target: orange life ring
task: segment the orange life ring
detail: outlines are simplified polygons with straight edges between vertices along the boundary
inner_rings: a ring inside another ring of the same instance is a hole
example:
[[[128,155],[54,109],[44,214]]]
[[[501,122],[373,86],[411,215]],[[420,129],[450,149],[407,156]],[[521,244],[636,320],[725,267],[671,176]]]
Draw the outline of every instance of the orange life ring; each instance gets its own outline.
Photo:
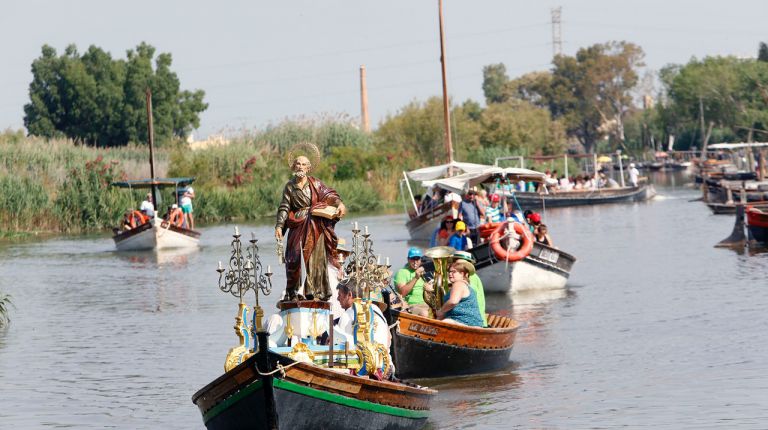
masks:
[[[129,223],[131,228],[135,228],[148,222],[149,217],[140,211],[134,209],[129,216]]]
[[[178,208],[176,208],[171,211],[169,216],[169,220],[171,224],[178,227],[182,227],[183,225],[184,219],[182,209]]]
[[[500,239],[506,226],[504,225],[500,225],[490,234],[490,245],[496,257],[501,260],[505,260],[511,262],[519,261],[529,255],[533,247],[533,238],[532,234],[526,226],[517,222],[513,222],[512,225],[514,231],[522,237],[522,243],[516,251],[512,252],[508,252],[500,243]]]
[[[488,223],[480,225],[478,229],[479,234],[482,239],[488,239],[493,232],[494,231],[499,228],[500,225],[505,224],[505,222],[491,222],[493,223]]]

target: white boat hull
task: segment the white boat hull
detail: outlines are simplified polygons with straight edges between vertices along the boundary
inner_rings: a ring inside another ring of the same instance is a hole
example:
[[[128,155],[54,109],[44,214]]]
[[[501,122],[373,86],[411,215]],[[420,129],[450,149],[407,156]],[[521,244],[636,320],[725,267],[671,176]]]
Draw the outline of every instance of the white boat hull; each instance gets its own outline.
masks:
[[[195,248],[199,246],[199,233],[189,230],[185,232],[177,231],[167,228],[161,227],[159,222],[155,222],[152,226],[134,234],[130,234],[130,231],[121,233],[113,237],[116,247],[118,251],[154,250],[184,248]]]
[[[478,270],[478,275],[481,279],[486,292],[512,293],[535,290],[563,289],[566,285],[568,277],[555,271],[540,267],[527,259],[512,263],[498,262]]]

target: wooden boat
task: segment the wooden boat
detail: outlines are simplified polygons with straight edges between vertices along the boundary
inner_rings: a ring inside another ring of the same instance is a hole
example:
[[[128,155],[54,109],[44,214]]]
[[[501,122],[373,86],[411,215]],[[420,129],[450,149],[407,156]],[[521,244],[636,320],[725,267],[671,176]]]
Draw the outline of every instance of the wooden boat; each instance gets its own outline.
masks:
[[[515,192],[513,197],[509,197],[510,203],[514,205],[514,199],[521,207],[530,208],[539,208],[544,207],[548,208],[615,203],[645,201],[651,199],[657,194],[652,184],[641,184],[637,187],[605,188],[590,190],[579,190],[543,193]]]
[[[418,316],[393,310],[392,314],[396,325],[392,330],[392,354],[398,378],[428,378],[483,373],[501,369],[507,366],[519,324],[512,319],[497,315],[488,315],[489,328],[471,327]]]
[[[118,228],[113,238],[118,251],[158,250],[180,248],[195,248],[199,246],[200,232],[185,227],[179,223],[175,223],[157,216],[158,211],[156,207],[155,218],[143,220],[144,222],[129,230],[120,231]],[[159,196],[159,190],[168,186],[175,190],[191,184],[195,178],[159,178],[117,182],[110,185],[130,189],[152,189],[155,196]]]
[[[754,242],[758,244],[764,245],[768,244],[768,209],[764,206],[760,208],[749,205],[746,209],[747,226],[749,235],[748,236],[749,242]]]
[[[206,428],[210,430],[255,429],[285,429],[296,430],[325,428],[330,429],[417,429],[423,427],[428,416],[430,402],[437,391],[415,386],[354,376],[306,363],[298,362],[282,355],[263,350],[215,380],[194,394],[192,400],[199,408]],[[265,336],[259,344],[267,345]]]
[[[576,259],[573,255],[541,243],[533,241],[531,252],[519,261],[509,262],[500,259],[491,248],[490,243],[484,243],[468,250],[476,259],[475,267],[486,292],[508,292],[515,293],[534,290],[560,289],[565,287]],[[506,239],[502,239],[502,246],[506,247]]]
[[[429,413],[430,403],[437,391],[414,385],[391,380],[392,367],[388,349],[377,341],[381,332],[387,337],[388,325],[376,323],[378,309],[372,299],[389,280],[389,272],[376,262],[367,228],[364,237],[354,228],[352,255],[345,270],[359,295],[339,319],[351,318],[334,326],[329,303],[324,301],[281,301],[278,314],[270,318],[266,327],[262,328],[263,311],[259,305],[259,293],[268,294],[271,289],[271,269],[264,270],[258,255],[257,239],[253,238],[247,247],[243,247],[236,228],[228,271],[219,265],[219,289],[240,298],[234,329],[240,341],[238,346],[230,349],[225,361],[225,373],[193,395],[192,400],[199,408],[208,430],[264,429],[306,430],[322,428],[349,430],[362,428],[406,430],[423,428]],[[256,293],[256,303],[249,317],[249,309],[243,300],[244,293],[250,290]],[[328,337],[327,345],[321,342],[323,331]],[[253,342],[254,332],[258,342]]]

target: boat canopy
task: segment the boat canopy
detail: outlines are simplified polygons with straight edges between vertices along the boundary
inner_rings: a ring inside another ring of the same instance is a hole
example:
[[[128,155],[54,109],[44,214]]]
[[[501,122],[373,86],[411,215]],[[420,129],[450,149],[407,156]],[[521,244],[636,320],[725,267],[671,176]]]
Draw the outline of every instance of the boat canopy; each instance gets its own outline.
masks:
[[[487,167],[480,172],[474,173],[467,173],[452,177],[426,181],[421,182],[426,187],[436,186],[446,190],[462,194],[466,192],[473,187],[483,183],[487,183],[507,179],[513,182],[517,182],[521,180],[542,183],[554,183],[552,179],[548,179],[544,173],[528,169],[520,168]]]
[[[729,150],[746,148],[761,147],[768,147],[768,142],[753,142],[747,143],[742,142],[738,143],[725,143],[711,144],[707,146],[707,150]]]
[[[411,180],[418,181],[428,181],[440,178],[444,178],[449,176],[449,169],[453,169],[454,172],[463,173],[479,173],[490,167],[490,166],[479,164],[452,161],[451,163],[427,167],[407,172],[405,173]]]
[[[121,188],[151,188],[153,185],[159,188],[168,187],[185,187],[193,183],[196,177],[180,177],[178,178],[165,178],[145,179],[114,182],[109,185]]]

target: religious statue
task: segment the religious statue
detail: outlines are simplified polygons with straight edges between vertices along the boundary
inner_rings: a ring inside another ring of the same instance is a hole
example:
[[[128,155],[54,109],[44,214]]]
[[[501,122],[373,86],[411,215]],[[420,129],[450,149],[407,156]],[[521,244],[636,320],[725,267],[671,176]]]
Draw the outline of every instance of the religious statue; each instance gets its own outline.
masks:
[[[276,216],[275,237],[281,243],[286,230],[288,230],[284,256],[287,280],[285,300],[295,300],[303,292],[303,297],[327,300],[332,296],[328,275],[328,264],[340,269],[337,255],[337,237],[333,228],[338,220],[346,214],[346,209],[337,192],[318,179],[308,175],[313,164],[306,155],[297,155],[301,150],[313,157],[315,165],[320,161],[319,151],[314,144],[299,144],[288,153],[293,176],[285,185]],[[304,281],[302,290],[302,277]]]

